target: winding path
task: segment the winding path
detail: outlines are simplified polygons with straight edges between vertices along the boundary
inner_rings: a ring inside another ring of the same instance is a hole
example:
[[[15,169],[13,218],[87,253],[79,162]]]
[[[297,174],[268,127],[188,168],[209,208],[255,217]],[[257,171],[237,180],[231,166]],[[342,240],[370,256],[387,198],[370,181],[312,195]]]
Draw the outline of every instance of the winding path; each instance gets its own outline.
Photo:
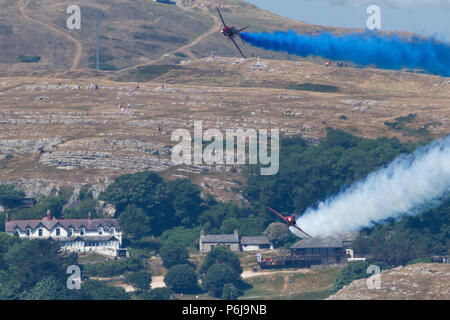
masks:
[[[181,52],[185,53],[187,57],[188,57],[192,60],[197,60],[198,58],[193,55],[188,49],[196,45],[209,36],[220,30],[220,26],[221,22],[215,15],[211,15],[214,21],[213,25],[207,32],[203,33],[190,42],[183,46],[179,48],[173,50],[163,55],[157,59],[153,60],[140,64],[131,66],[120,70],[121,72],[126,71],[140,67],[151,65],[155,63],[159,62],[164,59],[168,55],[172,55],[177,52]]]
[[[19,8],[20,12],[25,19],[29,21],[40,25],[66,38],[74,43],[76,47],[75,57],[74,57],[71,68],[71,71],[78,69],[79,63],[81,59],[83,50],[82,51],[82,46],[81,42],[76,39],[72,36],[62,31],[56,27],[52,25],[45,23],[30,17],[28,14],[26,9],[29,3],[29,0],[22,0],[22,4],[19,4]]]

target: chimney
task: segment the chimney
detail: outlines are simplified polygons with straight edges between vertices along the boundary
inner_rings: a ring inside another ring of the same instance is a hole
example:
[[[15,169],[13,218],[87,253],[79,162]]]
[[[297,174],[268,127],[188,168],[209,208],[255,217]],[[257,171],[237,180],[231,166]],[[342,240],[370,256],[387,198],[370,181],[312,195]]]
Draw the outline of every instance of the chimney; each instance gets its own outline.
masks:
[[[201,229],[200,234],[201,237],[204,237],[205,236],[205,232],[204,229]]]
[[[236,228],[234,231],[234,236],[237,237],[238,237],[238,231]]]
[[[8,222],[9,221],[9,217],[8,213],[6,213],[5,220],[5,222]]]
[[[50,210],[47,210],[47,216],[46,214],[47,220],[51,220],[51,214]]]
[[[88,220],[92,220],[91,213],[90,211],[88,214]]]

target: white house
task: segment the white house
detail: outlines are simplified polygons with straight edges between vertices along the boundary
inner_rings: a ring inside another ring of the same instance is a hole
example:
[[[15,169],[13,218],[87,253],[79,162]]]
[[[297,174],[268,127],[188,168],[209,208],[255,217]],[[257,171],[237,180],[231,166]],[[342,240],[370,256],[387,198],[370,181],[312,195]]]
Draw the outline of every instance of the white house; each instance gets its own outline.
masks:
[[[91,219],[90,213],[88,219],[57,219],[51,216],[50,211],[47,211],[47,216],[40,220],[9,220],[7,214],[5,224],[5,232],[24,238],[33,239],[50,239],[61,242],[61,251],[66,252],[88,253],[93,252],[112,257],[126,257],[126,249],[122,248],[122,233],[119,225],[116,219]]]

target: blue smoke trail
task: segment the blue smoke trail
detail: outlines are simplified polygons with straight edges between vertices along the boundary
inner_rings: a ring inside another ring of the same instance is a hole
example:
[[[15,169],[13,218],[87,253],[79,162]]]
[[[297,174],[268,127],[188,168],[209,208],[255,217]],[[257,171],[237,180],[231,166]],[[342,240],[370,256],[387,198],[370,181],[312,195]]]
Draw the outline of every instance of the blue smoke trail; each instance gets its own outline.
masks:
[[[316,35],[299,34],[291,30],[286,32],[280,31],[273,33],[241,33],[242,39],[253,46],[276,51],[283,51],[300,56],[305,57],[312,55],[319,56],[329,59],[344,61],[350,61],[356,64],[364,66],[373,65],[380,68],[399,70],[403,68],[420,69],[430,73],[442,76],[450,76],[450,69],[448,65],[450,61],[450,45],[432,39],[414,38],[408,40],[396,35],[385,35],[374,32],[358,33],[339,35],[328,33],[323,33]]]

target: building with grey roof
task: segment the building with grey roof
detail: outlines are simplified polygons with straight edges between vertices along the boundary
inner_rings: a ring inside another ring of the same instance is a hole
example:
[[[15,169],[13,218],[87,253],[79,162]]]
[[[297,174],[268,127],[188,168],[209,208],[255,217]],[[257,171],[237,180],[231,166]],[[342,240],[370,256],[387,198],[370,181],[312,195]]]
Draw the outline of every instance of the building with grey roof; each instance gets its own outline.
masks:
[[[358,231],[345,234],[334,237],[320,238],[306,238],[299,241],[291,247],[291,255],[298,260],[308,261],[310,265],[321,264],[339,264],[347,261],[347,258],[353,258],[353,251],[351,248],[351,242],[358,236]]]
[[[241,250],[244,251],[248,251],[269,250],[273,250],[273,245],[266,236],[249,236],[245,237],[241,237],[240,242]]]
[[[50,239],[61,243],[61,252],[67,252],[88,253],[93,252],[112,257],[122,257],[126,256],[126,249],[122,248],[122,231],[116,219],[91,219],[90,214],[87,219],[57,219],[51,216],[49,209],[45,218],[38,220],[9,220],[7,214],[5,224],[5,232],[22,238],[33,239]]]
[[[268,238],[264,236],[248,237],[239,237],[238,231],[236,229],[233,234],[211,235],[206,235],[203,229],[200,234],[199,244],[199,248],[201,253],[208,253],[213,247],[220,246],[224,246],[230,248],[233,252],[244,251],[255,251],[262,250],[273,249],[273,246],[270,242]]]

